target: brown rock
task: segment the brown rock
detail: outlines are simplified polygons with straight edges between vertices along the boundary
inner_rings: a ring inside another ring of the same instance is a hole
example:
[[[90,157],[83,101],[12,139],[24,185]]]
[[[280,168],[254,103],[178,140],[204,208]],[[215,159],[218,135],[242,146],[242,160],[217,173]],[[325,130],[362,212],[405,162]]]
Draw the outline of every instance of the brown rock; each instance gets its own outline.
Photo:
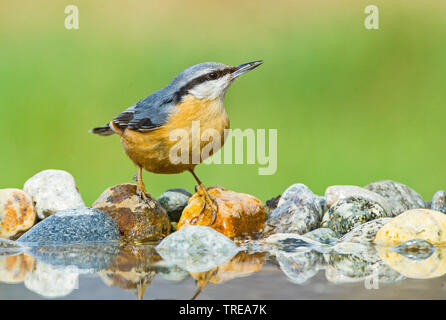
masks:
[[[36,218],[36,212],[31,197],[21,190],[17,189],[2,189],[0,192],[0,237],[2,238],[15,239],[34,225]]]
[[[117,224],[122,235],[123,241],[133,242],[154,240],[158,240],[168,235],[171,228],[169,219],[167,213],[155,199],[149,195],[147,199],[144,200],[136,194],[137,185],[133,184],[120,184],[107,189],[102,194],[93,204],[93,208],[98,209],[108,214]]]
[[[34,258],[24,253],[22,254],[0,258],[0,282],[11,283],[19,283],[23,281],[28,273],[32,271],[34,266],[35,260]]]
[[[218,203],[218,211],[214,222],[211,208],[205,205],[203,196],[197,193],[192,196],[183,212],[177,227],[178,230],[185,225],[196,225],[209,226],[230,238],[241,236],[254,236],[262,231],[265,221],[265,210],[263,205],[260,200],[250,195],[236,192],[219,187],[212,187],[207,190],[210,195]]]

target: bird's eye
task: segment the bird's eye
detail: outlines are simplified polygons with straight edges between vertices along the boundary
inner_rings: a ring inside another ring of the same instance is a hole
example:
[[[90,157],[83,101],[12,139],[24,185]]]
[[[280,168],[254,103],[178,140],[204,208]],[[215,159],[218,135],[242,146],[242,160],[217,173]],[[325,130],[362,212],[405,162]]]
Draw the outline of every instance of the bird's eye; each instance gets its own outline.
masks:
[[[217,74],[216,72],[212,72],[208,74],[208,78],[209,80],[213,80],[217,79]]]

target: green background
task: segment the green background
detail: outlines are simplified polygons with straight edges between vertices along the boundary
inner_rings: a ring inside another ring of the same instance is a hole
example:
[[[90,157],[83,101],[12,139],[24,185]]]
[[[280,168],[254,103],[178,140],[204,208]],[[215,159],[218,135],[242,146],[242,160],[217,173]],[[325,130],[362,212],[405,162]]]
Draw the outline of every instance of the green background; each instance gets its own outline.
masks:
[[[107,122],[127,107],[167,84],[180,71],[193,64],[209,61],[237,64],[264,58],[264,65],[244,76],[229,89],[225,102],[232,128],[278,128],[278,170],[274,176],[258,176],[258,165],[200,165],[196,172],[207,185],[218,185],[257,196],[264,201],[280,193],[292,183],[303,182],[320,195],[329,185],[340,184],[364,185],[377,180],[390,179],[406,183],[429,200],[435,191],[446,188],[445,108],[446,46],[446,2],[397,0],[389,1],[231,1],[23,1],[1,0],[0,8],[0,188],[21,188],[28,178],[44,169],[64,169],[73,174],[85,201],[90,204],[109,186],[130,181],[137,169],[123,152],[118,137],[101,137],[88,134],[89,129]],[[190,174],[160,175],[145,173],[145,183],[155,197],[168,188],[183,187],[192,191],[195,182]],[[371,3],[380,8],[380,30],[364,29],[365,7]],[[64,8],[70,4],[78,5],[80,12],[80,30],[66,30]]]

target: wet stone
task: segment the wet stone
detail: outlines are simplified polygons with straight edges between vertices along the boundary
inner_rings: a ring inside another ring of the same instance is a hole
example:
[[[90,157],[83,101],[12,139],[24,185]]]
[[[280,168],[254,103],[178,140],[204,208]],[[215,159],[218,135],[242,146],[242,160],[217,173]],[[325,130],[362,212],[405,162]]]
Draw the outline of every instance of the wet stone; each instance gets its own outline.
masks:
[[[292,253],[276,250],[271,252],[275,257],[282,271],[291,282],[298,284],[303,284],[308,280],[316,275],[320,269],[323,269],[324,265],[324,261],[323,256],[319,253],[313,250],[309,250],[302,252],[296,252]]]
[[[429,242],[423,239],[413,239],[408,241],[393,248],[394,251],[408,258],[415,260],[423,260],[429,258],[435,251],[435,247]]]
[[[170,221],[175,222],[179,221],[182,213],[187,204],[189,199],[193,195],[184,189],[170,189],[165,192],[157,199],[161,206],[167,211]]]
[[[437,191],[433,197],[431,206],[432,210],[440,211],[441,212],[446,213],[446,192],[444,191]]]
[[[17,241],[26,244],[37,244],[60,243],[85,242],[95,242],[121,240],[119,230],[115,222],[107,215],[99,210],[90,208],[79,208],[61,211],[45,219],[37,224],[18,239]]]
[[[334,231],[328,228],[319,228],[305,234],[304,233],[304,237],[317,241],[323,244],[332,245],[338,241],[338,240]]]
[[[31,177],[24,185],[24,191],[31,196],[36,208],[37,214],[40,219],[43,219],[50,215],[62,210],[85,207],[84,203],[72,175],[65,171],[57,170],[45,170]]]
[[[147,199],[143,199],[136,194],[137,186],[134,184],[122,184],[111,187],[104,191],[98,199],[93,203],[92,207],[101,210],[110,216],[117,224],[123,240],[129,242],[161,239],[170,233],[171,225],[167,214],[163,207],[153,198],[149,194]]]
[[[265,233],[268,234],[273,232],[280,233],[293,233],[304,234],[319,227],[322,215],[321,201],[318,196],[314,195],[312,191],[306,186],[302,184],[295,184],[288,188],[282,195],[277,207],[271,214],[267,221],[268,228],[265,228]]]
[[[354,228],[349,232],[339,239],[340,242],[346,242],[361,243],[365,244],[368,243],[372,243],[375,238],[376,234],[382,226],[392,220],[392,218],[379,218],[374,220],[373,220],[360,225]]]
[[[423,199],[419,194],[409,187],[403,184],[394,181],[388,180],[384,180],[382,181],[375,182],[365,186],[365,189],[372,191],[386,198],[392,208],[392,215],[395,216],[410,209],[423,208],[425,207],[425,203]]]
[[[33,226],[36,220],[36,212],[31,197],[21,190],[17,189],[2,189],[0,192],[0,238],[15,239]]]
[[[365,198],[357,197],[349,197],[338,200],[325,214],[322,221],[321,227],[325,227],[334,231],[337,236],[342,236],[357,226],[367,222],[379,218],[387,217],[387,214],[383,208],[377,203]]]

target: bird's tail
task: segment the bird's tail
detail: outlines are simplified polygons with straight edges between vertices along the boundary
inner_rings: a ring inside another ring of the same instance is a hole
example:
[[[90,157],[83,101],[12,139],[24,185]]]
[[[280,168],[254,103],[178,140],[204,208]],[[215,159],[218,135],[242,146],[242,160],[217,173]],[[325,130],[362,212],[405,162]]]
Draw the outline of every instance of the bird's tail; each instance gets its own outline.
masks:
[[[94,128],[88,131],[91,133],[97,134],[103,136],[107,136],[111,135],[115,133],[115,130],[114,132],[108,123],[107,125],[99,127]]]

